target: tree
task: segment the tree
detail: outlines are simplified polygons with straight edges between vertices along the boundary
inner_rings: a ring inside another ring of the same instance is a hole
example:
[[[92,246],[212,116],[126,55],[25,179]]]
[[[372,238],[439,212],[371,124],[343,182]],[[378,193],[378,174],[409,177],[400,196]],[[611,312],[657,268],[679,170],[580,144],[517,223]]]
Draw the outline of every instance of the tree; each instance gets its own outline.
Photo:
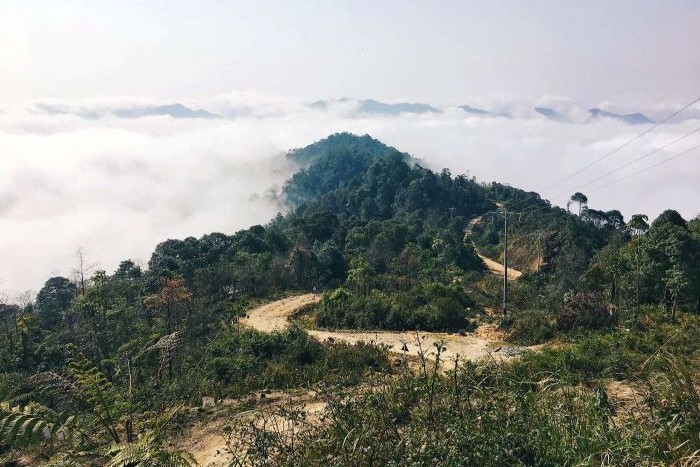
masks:
[[[75,284],[65,277],[57,276],[47,280],[42,288],[37,295],[36,304],[40,325],[43,329],[52,330],[62,321],[63,315],[70,305],[77,292]]]
[[[608,224],[616,229],[620,229],[625,227],[624,217],[619,210],[610,210],[605,213],[607,220]]]
[[[85,294],[87,280],[89,279],[88,275],[96,268],[96,264],[87,262],[82,247],[77,249],[75,255],[77,263],[72,272],[74,277],[74,281],[78,288],[80,294]]]
[[[334,242],[328,241],[323,244],[317,253],[318,263],[319,281],[325,286],[343,280],[347,271],[347,266],[344,258],[340,250]]]
[[[367,261],[364,257],[360,256],[352,259],[351,268],[348,274],[348,283],[354,286],[355,290],[360,292],[367,296],[371,289],[371,282],[374,272]]]
[[[645,232],[649,229],[648,216],[644,214],[634,214],[627,225],[628,228],[634,236],[638,236]]]
[[[571,203],[578,203],[578,215],[581,216],[582,211],[587,205],[588,199],[584,194],[580,192],[575,192],[571,197],[567,205],[567,210]]]
[[[244,303],[238,302],[232,302],[229,306],[230,312],[236,327],[236,330],[239,334],[240,330],[240,322],[241,318],[245,317],[247,313],[247,307]]]
[[[631,232],[634,237],[636,265],[636,314],[639,315],[640,307],[640,283],[641,277],[640,254],[640,236],[649,229],[648,216],[644,214],[634,214],[627,225],[627,227]]]
[[[642,239],[641,246],[642,271],[647,283],[647,290],[652,292],[653,298],[665,306],[671,318],[675,317],[677,306],[681,303],[696,299],[700,293],[697,285],[700,278],[700,244],[693,236],[687,222],[675,211],[667,210],[656,219]]]
[[[316,258],[314,254],[301,244],[297,244],[291,251],[288,258],[287,267],[297,287],[301,288],[309,285],[309,280],[311,277],[316,264]]]
[[[407,291],[411,289],[412,285],[412,279],[414,279],[417,273],[418,267],[418,260],[416,252],[416,247],[412,244],[407,244],[398,256],[397,260],[399,267],[405,278],[405,286]]]
[[[177,321],[176,313],[181,305],[193,296],[186,286],[184,279],[180,275],[172,278],[164,277],[161,280],[161,288],[159,292],[146,298],[145,303],[148,308],[161,310],[165,316],[165,331],[168,335],[172,333],[174,321]]]

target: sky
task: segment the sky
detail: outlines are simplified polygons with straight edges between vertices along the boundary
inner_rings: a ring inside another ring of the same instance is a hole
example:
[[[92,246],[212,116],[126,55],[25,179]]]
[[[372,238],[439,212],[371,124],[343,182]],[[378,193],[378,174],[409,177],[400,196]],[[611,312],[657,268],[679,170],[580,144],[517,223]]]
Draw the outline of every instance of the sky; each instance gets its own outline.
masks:
[[[0,6],[0,87],[3,101],[51,97],[82,98],[98,95],[143,95],[151,97],[202,96],[243,90],[317,98],[346,96],[441,101],[461,100],[471,95],[534,98],[549,94],[564,95],[581,100],[683,100],[694,91],[700,59],[698,52],[700,5],[696,0],[562,1],[426,1],[307,0],[303,2],[276,1],[150,0],[93,1],[5,0]]]
[[[13,293],[38,288],[53,274],[70,275],[76,249],[82,248],[90,261],[111,272],[122,258],[146,262],[158,241],[217,231],[232,233],[253,223],[265,223],[281,207],[265,195],[294,172],[279,155],[288,149],[303,146],[339,130],[367,133],[420,158],[431,168],[449,167],[453,174],[467,172],[483,181],[496,180],[539,192],[560,205],[578,185],[686,134],[700,126],[699,104],[558,188],[550,183],[591,162],[649,127],[612,121],[587,122],[587,108],[598,107],[621,113],[643,112],[656,121],[699,96],[700,2],[694,1],[343,1],[56,1],[8,0],[0,3],[0,289]],[[592,207],[655,214],[673,206],[688,218],[700,213],[700,155],[690,154],[602,190],[594,184],[585,187]],[[372,98],[386,102],[423,102],[444,110],[438,114],[388,116],[360,114],[353,106],[333,105],[326,111],[308,109],[310,101],[341,98]],[[218,113],[222,119],[177,119],[166,116],[120,119],[114,111],[177,103]],[[648,158],[649,165],[700,143],[700,132]],[[512,118],[474,118],[456,107],[463,104],[507,112]],[[565,112],[571,123],[547,121],[531,111],[540,104]],[[645,166],[641,164],[619,173],[621,177]],[[47,113],[46,104],[62,110]]]

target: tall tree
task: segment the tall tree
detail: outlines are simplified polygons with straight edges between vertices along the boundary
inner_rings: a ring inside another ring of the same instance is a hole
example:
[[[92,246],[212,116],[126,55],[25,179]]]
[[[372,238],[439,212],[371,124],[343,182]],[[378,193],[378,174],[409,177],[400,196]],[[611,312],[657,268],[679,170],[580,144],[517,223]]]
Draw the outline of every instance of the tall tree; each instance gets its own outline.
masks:
[[[569,201],[567,204],[567,210],[571,203],[578,203],[578,215],[581,216],[582,211],[587,205],[588,199],[584,194],[580,192],[576,192],[571,196]]]
[[[77,292],[75,284],[65,277],[57,276],[47,280],[37,296],[36,303],[37,312],[40,322],[40,326],[45,329],[50,330],[54,329],[63,320],[63,315],[70,305]]]

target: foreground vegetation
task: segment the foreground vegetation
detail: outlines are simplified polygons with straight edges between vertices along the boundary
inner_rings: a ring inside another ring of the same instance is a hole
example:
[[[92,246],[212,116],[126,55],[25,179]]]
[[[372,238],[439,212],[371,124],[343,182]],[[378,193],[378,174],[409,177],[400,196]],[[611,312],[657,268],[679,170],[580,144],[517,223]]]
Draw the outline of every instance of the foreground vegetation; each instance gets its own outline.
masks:
[[[651,311],[636,328],[565,335],[566,345],[529,354],[511,363],[442,362],[450,371],[445,375],[427,360],[417,374],[407,370],[376,391],[326,392],[327,406],[323,423],[311,424],[311,428],[297,432],[265,430],[250,424],[238,428],[254,448],[236,454],[239,461],[262,465],[371,465],[649,465],[664,464],[695,465],[700,461],[700,394],[697,377],[700,367],[700,319],[696,316],[683,317],[678,323],[669,323],[663,316]],[[619,381],[634,397],[623,401],[608,382]],[[309,418],[303,411],[296,414],[298,424]]]
[[[188,465],[193,459],[167,444],[181,411],[200,404],[203,397],[232,398],[267,389],[326,388],[329,407],[324,423],[301,431],[291,448],[288,437],[250,426],[241,435],[252,442],[234,455],[257,464],[411,465],[518,464],[526,465],[672,463],[698,463],[698,357],[700,297],[700,218],[687,221],[670,209],[652,222],[641,213],[626,222],[617,210],[602,212],[588,207],[583,193],[573,195],[571,209],[554,208],[534,193],[423,168],[409,156],[368,137],[338,134],[286,155],[301,168],[285,186],[281,196],[290,213],[231,235],[219,233],[158,244],[145,269],[127,259],[112,274],[94,269],[81,253],[72,278],[51,277],[37,295],[0,303],[0,456],[11,461],[28,455],[34,465]],[[418,373],[398,370],[385,349],[363,344],[319,343],[298,326],[273,335],[240,328],[240,319],[253,304],[316,288],[323,296],[309,319],[316,328],[468,332],[490,320],[513,342],[525,345],[556,343],[512,363],[457,364],[447,376],[424,360]],[[496,259],[504,245],[499,207],[511,209],[509,243],[515,264],[526,273],[511,285],[511,311],[507,316],[491,313],[501,302],[501,279],[488,274],[476,249]],[[616,414],[606,387],[610,380],[623,381],[639,398],[634,410]],[[365,390],[378,375],[392,383],[378,390]]]

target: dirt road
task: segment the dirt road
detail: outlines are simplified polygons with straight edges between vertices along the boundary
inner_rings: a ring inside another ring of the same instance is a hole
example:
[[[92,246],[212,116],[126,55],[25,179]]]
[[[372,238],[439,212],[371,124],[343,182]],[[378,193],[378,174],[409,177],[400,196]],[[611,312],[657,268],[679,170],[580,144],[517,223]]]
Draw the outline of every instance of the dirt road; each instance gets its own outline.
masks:
[[[256,425],[260,424],[260,411],[289,404],[303,407],[312,419],[318,419],[325,408],[325,403],[312,393],[290,394],[278,391],[266,392],[265,399],[258,399],[256,409],[240,412],[241,400],[225,400],[205,409],[201,417],[185,428],[174,444],[179,449],[184,449],[192,453],[199,465],[213,467],[229,465],[232,455],[228,450],[232,441],[237,445],[245,442],[237,431],[235,437],[227,439],[224,434],[226,426],[239,426],[243,423],[251,423],[256,420]],[[440,342],[444,348],[442,355],[445,370],[449,369],[459,354],[459,361],[492,358],[500,360],[515,356],[529,349],[504,344],[492,337],[499,336],[492,325],[484,325],[477,333],[464,335],[443,333],[419,332],[364,332],[308,330],[309,334],[320,341],[337,341],[353,344],[361,341],[387,346],[392,354],[410,357],[417,357],[422,348],[428,358],[434,361],[436,348],[433,344]],[[281,331],[289,325],[294,314],[308,306],[316,303],[321,299],[313,294],[303,294],[275,301],[249,311],[241,324],[265,332]],[[266,421],[272,420],[274,429],[289,430],[289,422],[278,415],[267,414]]]
[[[491,273],[503,277],[504,275],[504,266],[500,263],[493,260],[481,254],[476,250],[478,255],[484,262]],[[522,272],[513,268],[509,266],[508,271],[508,280],[511,281],[519,278],[522,274]]]
[[[354,344],[361,341],[389,347],[389,351],[396,354],[405,354],[416,357],[422,349],[427,353],[428,357],[433,358],[436,349],[435,344],[441,341],[444,348],[442,355],[443,361],[450,362],[459,356],[459,360],[477,360],[486,357],[501,359],[515,356],[527,350],[526,348],[509,345],[472,334],[460,334],[425,332],[393,332],[387,331],[369,332],[308,330],[309,334],[320,341],[330,340]],[[283,329],[289,325],[291,316],[304,307],[319,301],[313,294],[304,294],[276,301],[251,310],[246,318],[242,319],[243,324],[264,332],[270,332]]]
[[[505,268],[502,264],[485,256],[480,253],[474,244],[474,248],[477,254],[484,262],[490,272],[501,277],[505,276]],[[508,267],[508,280],[510,281],[515,280],[521,276],[522,272],[511,267]],[[481,215],[469,221],[466,232],[470,233],[475,225],[481,221]]]
[[[239,456],[248,447],[249,440],[244,438],[242,427],[252,424],[259,428],[266,422],[266,430],[284,436],[292,426],[290,421],[280,416],[277,411],[281,408],[293,407],[304,410],[308,416],[307,421],[316,423],[326,407],[326,403],[318,398],[314,392],[299,392],[268,391],[254,394],[265,394],[265,398],[252,402],[254,409],[244,408],[245,401],[238,399],[226,399],[215,405],[198,409],[198,414],[192,421],[183,427],[183,431],[174,441],[174,447],[192,454],[198,465],[204,467],[222,467],[232,465],[233,453],[229,450],[233,449]],[[233,429],[227,431],[226,426]]]

